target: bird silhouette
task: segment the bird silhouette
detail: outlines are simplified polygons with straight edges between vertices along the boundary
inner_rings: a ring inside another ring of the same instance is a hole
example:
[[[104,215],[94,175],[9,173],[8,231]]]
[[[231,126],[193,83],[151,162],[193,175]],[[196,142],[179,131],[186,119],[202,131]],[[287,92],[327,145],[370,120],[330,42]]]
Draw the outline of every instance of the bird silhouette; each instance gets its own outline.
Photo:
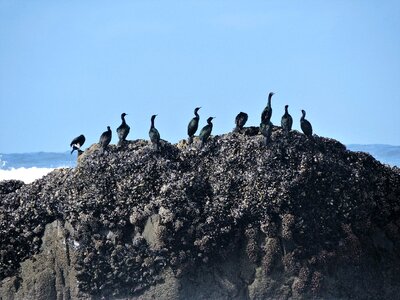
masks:
[[[236,128],[235,126],[234,132],[238,132],[242,130],[248,119],[248,114],[243,112],[241,112],[236,116],[235,120]]]
[[[311,123],[307,120],[305,118],[306,114],[305,110],[301,110],[302,114],[300,121],[301,128],[304,134],[308,137],[312,137],[313,132]]]
[[[193,140],[193,137],[198,128],[198,125],[200,117],[198,113],[198,110],[202,107],[196,107],[194,111],[195,117],[192,118],[188,125],[188,127],[187,132],[189,137],[188,140],[188,144],[191,144]]]
[[[111,141],[112,136],[112,132],[109,125],[108,127],[107,125],[107,131],[103,132],[101,135],[99,140],[99,144],[101,148],[101,153],[103,153]]]
[[[285,133],[287,134],[291,131],[293,122],[293,118],[291,116],[288,112],[288,105],[285,105],[285,112],[281,119],[281,126]]]
[[[214,117],[209,117],[207,120],[207,125],[206,125],[202,128],[200,132],[199,137],[201,141],[201,146],[202,148],[210,136],[212,131],[213,126],[212,121]]]
[[[157,150],[160,148],[160,136],[159,131],[155,128],[154,123],[154,121],[157,115],[152,115],[151,120],[151,126],[149,132],[149,136],[152,143],[156,151]]]
[[[122,113],[121,116],[122,121],[121,125],[116,129],[119,140],[118,144],[119,146],[122,145],[128,135],[130,131],[130,127],[127,124],[125,120],[126,113]]]
[[[72,154],[74,150],[80,150],[80,147],[84,144],[85,140],[85,136],[82,134],[72,140],[70,144],[70,147],[72,147],[71,154]]]

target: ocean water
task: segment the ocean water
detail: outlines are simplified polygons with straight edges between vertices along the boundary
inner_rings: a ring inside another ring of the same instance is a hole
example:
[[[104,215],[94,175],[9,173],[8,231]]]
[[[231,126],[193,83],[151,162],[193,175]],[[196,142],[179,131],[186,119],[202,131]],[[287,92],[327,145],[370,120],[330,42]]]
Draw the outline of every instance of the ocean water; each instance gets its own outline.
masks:
[[[77,159],[77,154],[75,151],[71,156],[70,152],[55,153],[41,152],[37,152],[35,153],[0,154],[0,180],[18,179],[24,181],[25,183],[29,183],[47,174],[56,168],[75,167]],[[382,145],[365,145],[351,144],[353,145],[347,145],[348,150],[366,152],[371,154],[378,160],[388,165],[400,167],[400,146]]]
[[[25,183],[29,183],[47,174],[56,168],[75,167],[77,159],[77,153],[70,154],[70,152],[55,153],[45,152],[37,152],[33,153],[24,153],[4,154],[0,154],[0,180],[18,179],[24,181]]]

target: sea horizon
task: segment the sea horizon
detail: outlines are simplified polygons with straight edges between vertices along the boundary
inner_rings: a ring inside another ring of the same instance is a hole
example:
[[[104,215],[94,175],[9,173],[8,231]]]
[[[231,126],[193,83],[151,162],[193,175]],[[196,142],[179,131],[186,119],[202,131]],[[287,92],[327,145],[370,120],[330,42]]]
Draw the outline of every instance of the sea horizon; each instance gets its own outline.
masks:
[[[26,183],[30,183],[46,175],[52,171],[59,168],[72,168],[77,166],[77,153],[75,152],[71,155],[70,151],[52,152],[38,151],[40,152],[3,153],[0,153],[0,181],[5,180],[21,180]],[[400,146],[387,144],[346,144],[347,150],[359,152],[359,151],[369,153],[376,159],[382,163],[394,167],[400,167]]]

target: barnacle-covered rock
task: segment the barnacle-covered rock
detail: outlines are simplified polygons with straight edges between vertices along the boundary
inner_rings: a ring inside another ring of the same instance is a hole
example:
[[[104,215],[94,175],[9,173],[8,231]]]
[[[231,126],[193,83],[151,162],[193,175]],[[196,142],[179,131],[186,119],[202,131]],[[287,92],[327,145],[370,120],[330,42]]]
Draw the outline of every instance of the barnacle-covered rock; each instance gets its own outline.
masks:
[[[97,144],[93,145],[78,158],[78,166],[73,169],[58,169],[28,185],[15,181],[0,181],[0,299],[24,299],[31,294],[36,299],[296,299],[324,298],[333,299],[397,298],[400,291],[400,171],[381,164],[368,154],[351,152],[335,140],[315,136],[312,140],[293,130],[287,137],[278,127],[274,127],[269,145],[265,147],[256,127],[248,127],[237,133],[214,136],[200,149],[197,137],[191,145],[183,141],[176,145],[161,140],[160,150],[156,151],[144,140],[128,141],[121,147],[110,145],[102,155]]]
[[[0,195],[5,195],[13,192],[20,188],[24,185],[24,182],[19,180],[2,180],[4,181],[0,181]]]

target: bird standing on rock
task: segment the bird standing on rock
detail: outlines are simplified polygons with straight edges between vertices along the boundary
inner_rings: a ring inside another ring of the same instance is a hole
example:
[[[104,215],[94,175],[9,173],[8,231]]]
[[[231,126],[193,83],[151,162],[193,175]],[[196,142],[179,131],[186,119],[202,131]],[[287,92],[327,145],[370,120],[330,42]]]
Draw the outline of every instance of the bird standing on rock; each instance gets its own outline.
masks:
[[[293,118],[291,116],[288,112],[288,105],[285,105],[285,112],[281,119],[281,126],[285,133],[288,134],[291,130],[293,122]]]
[[[241,112],[236,116],[235,120],[236,128],[235,126],[234,132],[238,132],[242,130],[244,126],[248,119],[248,114],[243,112]]]
[[[123,144],[123,143],[126,139],[127,135],[129,134],[130,128],[127,124],[125,120],[126,113],[122,113],[121,115],[122,123],[116,130],[118,135],[119,140],[118,144],[119,146]]]
[[[187,131],[188,133],[189,138],[188,139],[188,144],[191,144],[193,140],[193,137],[198,128],[199,119],[200,119],[198,112],[198,110],[202,107],[196,107],[194,111],[195,117],[189,122]]]
[[[308,137],[312,137],[313,132],[311,123],[307,120],[305,119],[306,113],[304,110],[301,110],[302,114],[300,121],[301,128],[304,134]]]
[[[271,137],[273,125],[271,121],[270,121],[267,123],[261,122],[260,125],[259,129],[261,133],[265,138],[264,142],[266,146],[267,145],[268,145],[271,139]]]
[[[100,137],[99,144],[101,148],[101,153],[103,153],[111,141],[112,136],[112,132],[109,125],[108,127],[107,125],[107,131],[103,132]]]
[[[206,141],[207,141],[211,134],[213,126],[212,122],[211,122],[214,117],[209,117],[207,120],[207,125],[203,127],[201,131],[200,132],[199,137],[201,141],[201,147],[203,147]]]
[[[261,115],[261,122],[265,124],[269,124],[267,123],[271,120],[272,114],[272,110],[271,101],[272,97],[274,94],[274,92],[270,92],[268,97],[268,101],[267,105],[264,109]]]
[[[79,151],[81,146],[84,144],[85,140],[85,136],[82,134],[75,138],[74,138],[70,144],[70,147],[72,147],[71,154],[72,154],[74,150],[78,150],[79,153]]]
[[[149,136],[152,143],[156,151],[157,149],[158,151],[160,144],[160,136],[159,131],[155,128],[154,123],[154,121],[157,115],[152,115],[151,120],[151,126],[149,132]]]

